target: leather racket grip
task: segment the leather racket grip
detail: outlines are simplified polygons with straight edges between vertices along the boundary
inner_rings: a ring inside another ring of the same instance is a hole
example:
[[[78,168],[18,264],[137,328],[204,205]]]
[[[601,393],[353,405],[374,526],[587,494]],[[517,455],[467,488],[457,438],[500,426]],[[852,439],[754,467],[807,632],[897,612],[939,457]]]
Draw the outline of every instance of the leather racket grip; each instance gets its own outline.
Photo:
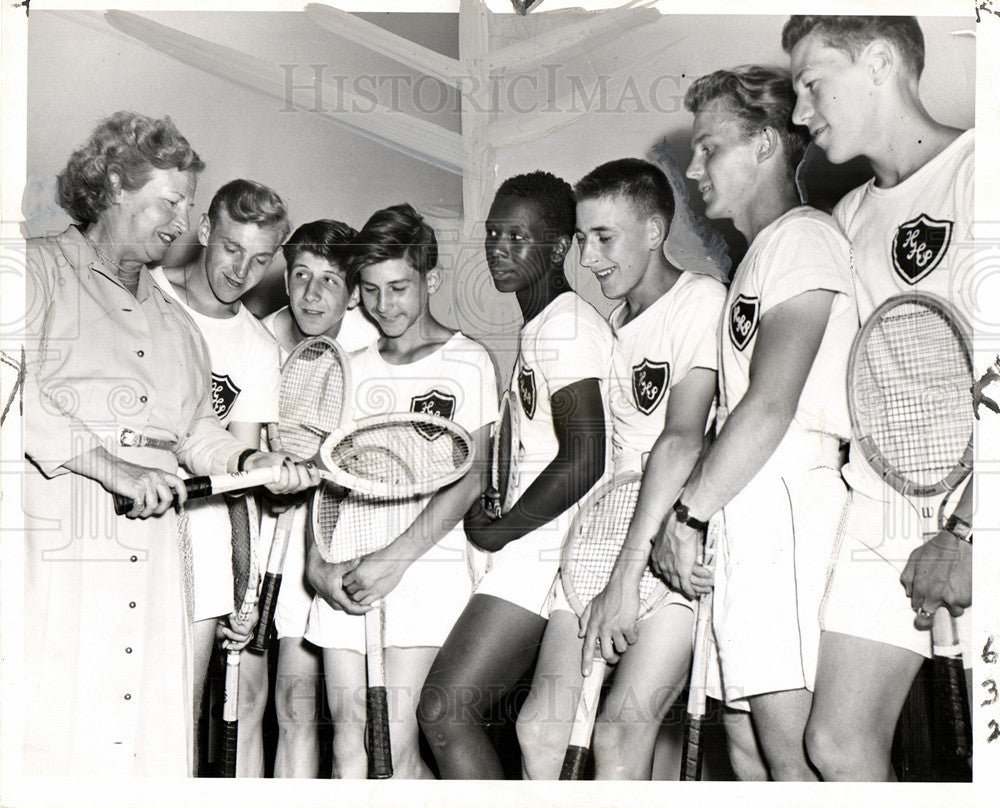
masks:
[[[567,747],[559,778],[561,780],[583,780],[590,757],[590,748],[571,745]]]
[[[282,577],[280,572],[276,573],[266,572],[263,582],[260,601],[260,618],[257,625],[254,639],[250,647],[254,652],[262,653],[266,650],[274,623],[274,615]]]
[[[680,776],[681,781],[697,781],[701,779],[703,755],[701,735],[702,731],[702,718],[689,715],[686,720],[684,733],[682,762]]]
[[[368,688],[366,708],[367,715],[366,738],[368,750],[368,779],[387,779],[393,777],[393,769],[389,731],[387,693],[385,686]]]

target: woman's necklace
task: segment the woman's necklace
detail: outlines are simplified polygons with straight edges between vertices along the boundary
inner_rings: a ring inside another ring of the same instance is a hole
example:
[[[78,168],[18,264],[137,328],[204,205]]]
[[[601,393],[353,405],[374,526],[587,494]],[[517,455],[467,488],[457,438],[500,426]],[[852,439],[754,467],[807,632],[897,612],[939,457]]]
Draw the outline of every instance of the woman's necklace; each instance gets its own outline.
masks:
[[[122,284],[134,295],[137,291],[139,270],[130,271],[125,269],[119,261],[113,258],[106,253],[90,238],[86,232],[82,232],[84,238],[88,244],[102,261],[115,268],[117,277]]]

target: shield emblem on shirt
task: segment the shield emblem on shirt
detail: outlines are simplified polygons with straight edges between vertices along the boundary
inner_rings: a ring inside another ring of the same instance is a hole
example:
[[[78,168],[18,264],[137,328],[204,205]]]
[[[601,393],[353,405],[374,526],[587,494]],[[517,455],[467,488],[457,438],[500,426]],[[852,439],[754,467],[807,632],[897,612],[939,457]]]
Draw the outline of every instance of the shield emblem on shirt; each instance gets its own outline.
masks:
[[[421,396],[411,398],[411,412],[432,415],[452,420],[456,407],[456,397],[436,389],[433,390]],[[419,434],[429,440],[435,440],[441,433],[441,429],[423,425],[419,425],[415,427]]]
[[[925,214],[920,215],[906,222],[898,228],[893,240],[892,257],[895,271],[906,283],[913,285],[923,279],[939,265],[948,249],[953,228],[953,222],[933,219]]]
[[[739,351],[743,351],[755,334],[758,325],[760,305],[758,298],[745,296],[741,294],[731,306],[729,318],[729,332],[732,343]]]
[[[634,401],[638,410],[646,415],[651,414],[662,400],[666,389],[669,385],[670,371],[669,362],[655,362],[645,359],[639,364],[632,367],[632,389]]]
[[[523,410],[529,419],[532,419],[535,411],[537,394],[534,371],[530,368],[523,368],[519,373],[517,382],[518,386],[518,391]]]
[[[211,402],[217,417],[221,420],[227,417],[239,395],[241,390],[228,375],[222,375],[212,372],[211,377]]]

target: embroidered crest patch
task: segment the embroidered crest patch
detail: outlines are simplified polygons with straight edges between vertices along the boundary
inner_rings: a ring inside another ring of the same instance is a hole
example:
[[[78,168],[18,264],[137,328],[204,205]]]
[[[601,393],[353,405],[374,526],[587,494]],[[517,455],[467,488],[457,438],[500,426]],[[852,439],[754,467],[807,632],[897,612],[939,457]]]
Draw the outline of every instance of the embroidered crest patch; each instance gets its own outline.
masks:
[[[923,279],[939,265],[948,249],[953,228],[953,222],[933,219],[925,214],[920,215],[906,222],[898,228],[893,240],[892,257],[895,271],[907,283],[912,285]]]
[[[213,372],[211,376],[211,404],[217,416],[221,421],[227,416],[242,390],[233,381],[229,375],[220,375]]]
[[[632,389],[634,402],[638,410],[646,415],[652,413],[660,403],[669,384],[670,374],[669,362],[655,362],[645,359],[639,364],[632,367]]]
[[[760,306],[758,298],[745,296],[741,294],[733,304],[730,310],[729,321],[729,332],[732,343],[738,350],[743,351],[755,334],[758,324]]]
[[[519,373],[517,382],[519,395],[523,410],[529,419],[533,419],[536,405],[536,388],[534,372],[531,368],[523,368]]]
[[[456,407],[456,397],[436,389],[434,389],[425,395],[413,397],[411,401],[411,412],[432,415],[448,419],[453,418]],[[440,430],[432,427],[422,426],[416,426],[417,431],[428,440],[435,440],[440,434]]]

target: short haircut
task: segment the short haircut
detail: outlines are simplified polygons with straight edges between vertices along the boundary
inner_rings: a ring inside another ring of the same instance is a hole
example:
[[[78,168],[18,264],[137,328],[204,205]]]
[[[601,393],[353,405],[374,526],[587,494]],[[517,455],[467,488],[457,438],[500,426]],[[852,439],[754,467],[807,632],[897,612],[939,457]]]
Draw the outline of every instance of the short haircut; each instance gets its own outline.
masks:
[[[323,219],[303,224],[297,228],[282,248],[286,266],[286,273],[292,267],[301,254],[308,253],[321,258],[348,276],[354,249],[354,242],[358,234],[356,230],[343,222],[329,219]]]
[[[672,222],[675,208],[675,201],[669,182],[661,169],[648,161],[636,158],[624,158],[602,164],[594,169],[576,183],[574,190],[578,201],[608,196],[624,199],[630,202],[645,216],[659,214],[665,218],[668,231]]]
[[[253,224],[262,228],[273,227],[279,231],[279,242],[284,241],[290,230],[286,206],[278,194],[270,188],[252,180],[236,179],[222,186],[214,195],[208,210],[208,217],[211,225],[215,226],[219,221],[220,215],[224,212],[235,222],[242,224]]]
[[[809,139],[807,129],[793,124],[791,117],[796,101],[790,76],[785,70],[752,65],[719,70],[699,78],[687,89],[684,101],[686,109],[695,114],[714,101],[720,100],[740,122],[742,134],[748,139],[768,126],[777,132],[784,147],[784,153],[789,174],[793,176],[804,155]]]
[[[402,259],[419,274],[425,275],[436,266],[438,258],[438,247],[434,230],[412,206],[404,203],[379,210],[370,217],[358,234],[354,256],[352,261],[349,282],[353,287],[357,282],[359,273],[364,267],[390,260]]]
[[[848,53],[852,60],[856,59],[864,48],[877,39],[884,39],[890,42],[898,49],[906,64],[918,79],[922,75],[925,61],[925,47],[923,35],[916,18],[911,16],[846,16],[824,15],[792,15],[786,23],[782,32],[782,48],[789,54],[801,40],[812,34],[819,36],[825,45]]]
[[[169,118],[155,119],[131,111],[120,111],[98,123],[86,144],[72,153],[66,166],[57,178],[58,201],[78,224],[90,225],[110,206],[115,190],[111,175],[118,177],[122,190],[136,191],[148,182],[153,169],[198,173],[205,169],[205,164]]]
[[[548,172],[538,170],[533,172],[513,176],[504,181],[496,191],[494,199],[501,197],[523,199],[535,205],[544,223],[546,233],[554,236],[554,240],[561,236],[572,238],[575,228],[575,206],[576,202],[572,187],[568,182]]]

